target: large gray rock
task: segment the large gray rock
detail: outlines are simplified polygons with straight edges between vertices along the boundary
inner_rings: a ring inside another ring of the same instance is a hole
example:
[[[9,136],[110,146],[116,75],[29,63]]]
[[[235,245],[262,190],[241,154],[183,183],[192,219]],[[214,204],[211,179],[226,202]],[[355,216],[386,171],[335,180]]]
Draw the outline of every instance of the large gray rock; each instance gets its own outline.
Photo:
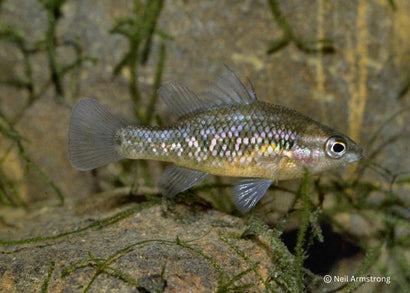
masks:
[[[31,243],[15,245],[8,243],[2,249],[0,260],[1,288],[7,292],[38,292],[43,288],[48,287],[48,292],[81,292],[89,286],[91,292],[137,292],[178,292],[214,292],[218,289],[223,292],[244,286],[254,292],[277,288],[281,285],[285,287],[296,286],[295,277],[290,275],[285,281],[280,264],[287,264],[290,269],[294,259],[284,246],[271,246],[271,239],[261,236],[254,239],[242,239],[238,238],[246,227],[242,219],[234,217],[198,206],[189,208],[181,205],[174,206],[169,209],[158,205],[154,207],[123,206],[121,214],[115,214],[112,218],[101,221],[101,216],[113,215],[118,209],[100,212],[96,212],[90,209],[92,201],[88,201],[89,209],[80,208],[83,213],[73,215],[73,209],[57,208],[37,211],[16,223],[7,222],[10,231],[1,230],[0,238],[33,237],[37,235],[48,235],[49,239],[38,239]],[[280,261],[272,254],[276,248],[282,255]],[[24,223],[24,231],[18,232],[19,223]],[[78,230],[68,235],[61,235],[61,232]],[[270,278],[275,271],[279,272],[277,279]],[[13,218],[12,214],[7,214],[8,222]]]

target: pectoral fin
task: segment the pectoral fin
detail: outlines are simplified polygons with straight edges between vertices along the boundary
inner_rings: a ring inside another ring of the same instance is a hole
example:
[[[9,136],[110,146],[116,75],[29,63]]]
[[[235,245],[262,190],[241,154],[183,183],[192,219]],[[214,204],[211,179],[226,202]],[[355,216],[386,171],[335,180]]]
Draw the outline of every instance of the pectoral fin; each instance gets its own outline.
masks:
[[[262,198],[266,191],[268,189],[272,182],[271,180],[250,178],[248,179],[244,179],[235,184],[233,192],[234,203],[238,210],[242,212],[248,212],[252,207],[256,205],[258,201]]]
[[[172,197],[179,193],[184,191],[201,182],[208,174],[203,172],[184,168],[176,166],[169,166],[163,174],[159,183],[160,187],[164,190],[164,194],[168,197]]]
[[[267,169],[272,176],[272,178],[275,178],[275,184],[277,184],[280,170],[282,166],[287,163],[289,159],[288,157],[281,154],[278,154],[274,156],[255,156],[255,159],[257,163]]]

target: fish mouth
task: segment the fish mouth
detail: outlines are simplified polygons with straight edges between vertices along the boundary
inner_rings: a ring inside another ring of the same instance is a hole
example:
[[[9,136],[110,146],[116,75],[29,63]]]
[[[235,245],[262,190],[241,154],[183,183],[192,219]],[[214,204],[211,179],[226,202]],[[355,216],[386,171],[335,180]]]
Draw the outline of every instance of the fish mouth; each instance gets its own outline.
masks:
[[[365,157],[364,154],[363,149],[361,148],[356,151],[348,154],[347,155],[347,159],[348,163],[352,163],[357,161]]]

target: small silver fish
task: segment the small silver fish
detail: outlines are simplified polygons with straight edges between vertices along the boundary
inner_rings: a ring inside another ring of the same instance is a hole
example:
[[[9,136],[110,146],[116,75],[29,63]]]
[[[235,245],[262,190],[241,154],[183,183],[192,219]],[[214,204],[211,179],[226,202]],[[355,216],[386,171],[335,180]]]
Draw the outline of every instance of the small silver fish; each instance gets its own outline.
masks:
[[[199,97],[185,86],[175,82],[164,85],[157,91],[176,118],[176,122],[166,127],[148,126],[131,126],[114,116],[94,99],[81,99],[73,108],[69,133],[69,159],[73,167],[79,170],[90,170],[124,158],[166,161],[175,164],[166,170],[160,181],[160,185],[168,197],[174,196],[200,182],[209,174],[226,176],[243,177],[234,186],[233,194],[235,206],[242,212],[249,211],[262,197],[272,182],[299,178],[307,167],[314,174],[333,168],[354,162],[363,157],[363,149],[347,136],[296,111],[282,106],[262,102],[257,100],[253,89],[245,87],[232,70],[227,67],[216,83],[205,97]]]

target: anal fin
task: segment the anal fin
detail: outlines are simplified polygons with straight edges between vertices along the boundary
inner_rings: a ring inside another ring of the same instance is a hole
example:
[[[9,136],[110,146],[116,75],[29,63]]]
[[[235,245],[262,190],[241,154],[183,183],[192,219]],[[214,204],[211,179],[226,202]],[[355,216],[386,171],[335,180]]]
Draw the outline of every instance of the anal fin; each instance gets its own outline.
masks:
[[[252,207],[256,205],[258,201],[262,198],[271,184],[272,180],[256,178],[249,178],[247,179],[243,179],[236,183],[234,187],[233,193],[233,197],[235,205],[239,211],[244,212],[248,212]]]
[[[168,197],[173,197],[179,193],[184,191],[201,182],[208,174],[204,172],[188,169],[176,166],[169,166],[163,174],[159,183],[160,187],[164,190],[164,194]]]

